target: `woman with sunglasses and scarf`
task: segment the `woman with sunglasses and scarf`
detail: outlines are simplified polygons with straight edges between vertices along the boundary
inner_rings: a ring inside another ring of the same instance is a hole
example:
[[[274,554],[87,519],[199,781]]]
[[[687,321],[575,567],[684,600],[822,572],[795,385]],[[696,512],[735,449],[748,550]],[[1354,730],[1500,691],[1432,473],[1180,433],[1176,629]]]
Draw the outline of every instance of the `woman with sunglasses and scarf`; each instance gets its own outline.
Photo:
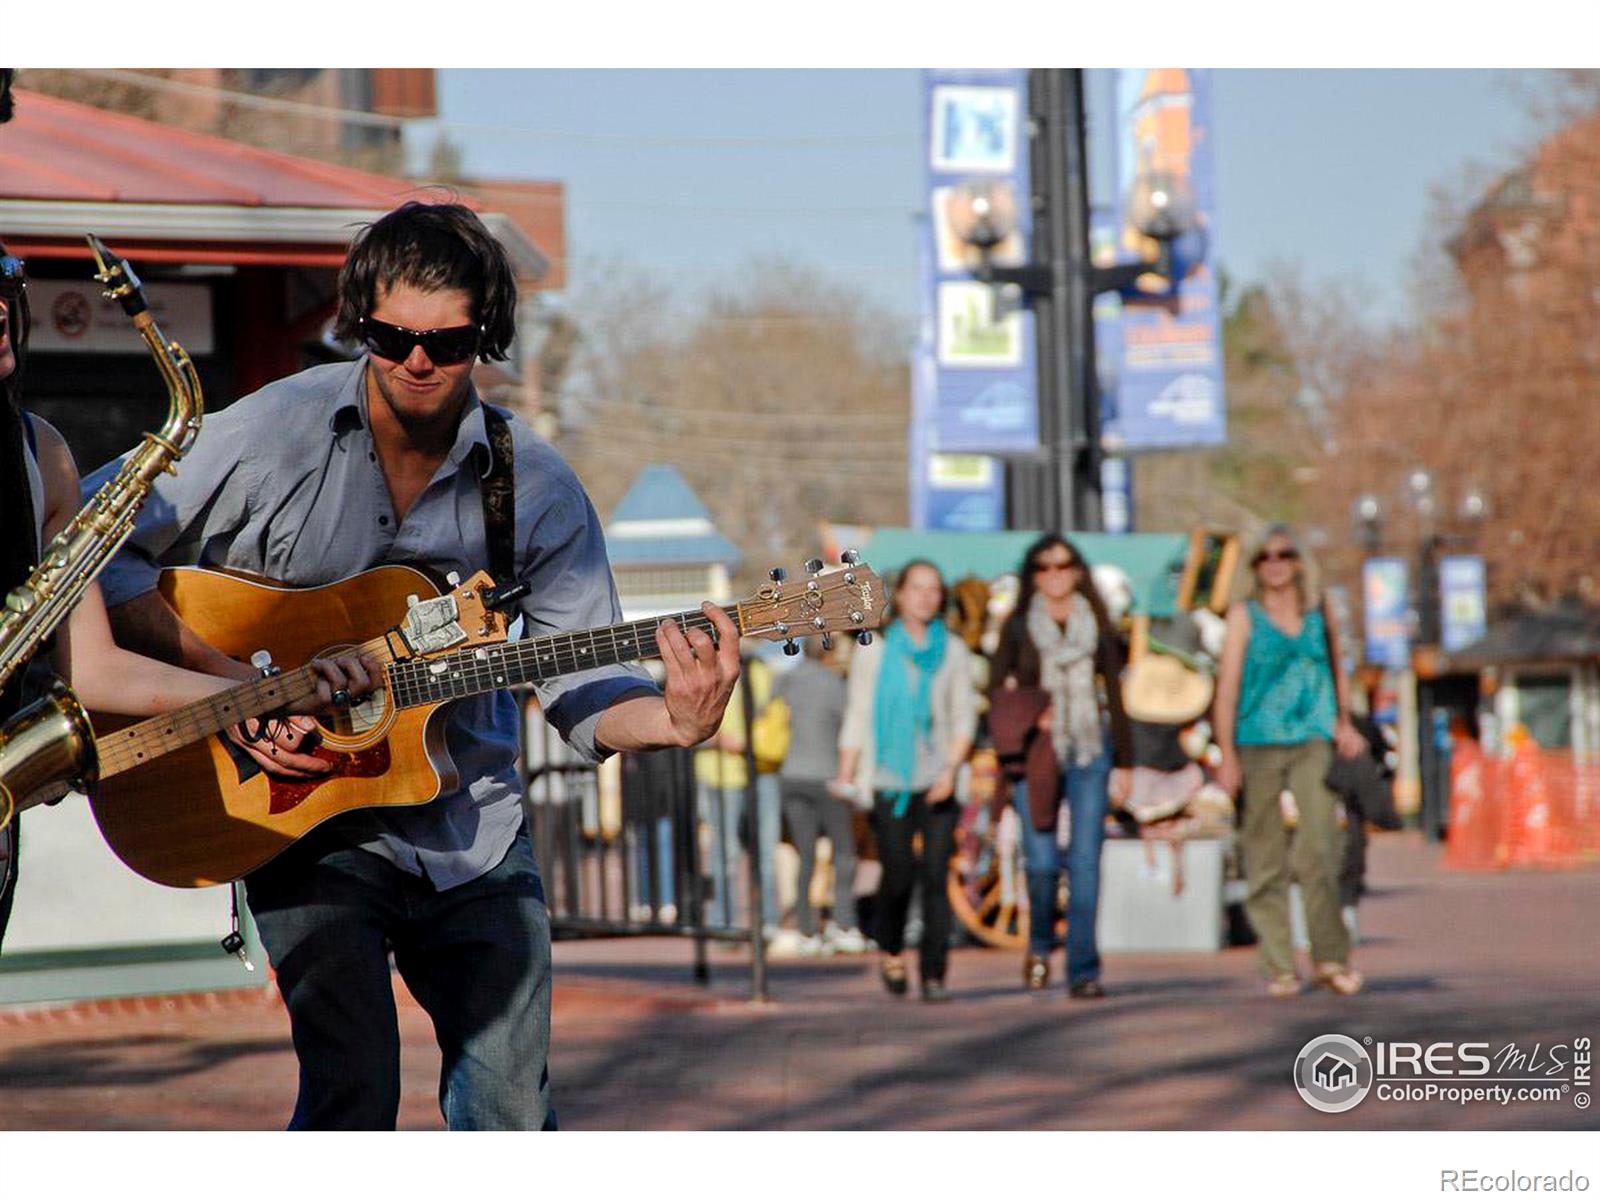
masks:
[[[8,592],[29,578],[43,545],[77,513],[80,504],[77,468],[64,439],[51,425],[22,411],[21,396],[31,322],[24,263],[0,245],[0,593]],[[52,669],[64,675],[84,705],[94,711],[141,716],[166,711],[235,685],[237,679],[185,670],[122,649],[113,642],[99,585],[92,585],[55,636],[55,649],[12,677],[0,697],[0,721],[8,720],[39,694]],[[12,910],[20,844],[20,819],[0,801],[0,822],[11,818],[0,831],[0,943]],[[306,716],[268,727],[274,737],[240,744],[262,761],[315,726]],[[359,661],[344,662],[353,672],[348,682],[339,665],[323,664],[322,701],[326,705],[336,687],[369,687]]]
[[[935,564],[915,559],[901,570],[892,594],[894,618],[881,638],[851,655],[846,709],[840,736],[840,767],[837,788],[873,797],[872,818],[883,873],[877,897],[877,929],[882,983],[892,995],[905,995],[908,980],[902,958],[907,917],[914,887],[920,882],[924,926],[919,951],[922,996],[925,1001],[943,1001],[949,996],[944,980],[952,918],[946,880],[960,809],[955,799],[956,776],[972,747],[978,714],[969,649],[944,626],[945,584]],[[924,840],[920,857],[914,853],[913,839],[919,832]]]
[[[1336,745],[1345,756],[1362,752],[1365,743],[1348,718],[1347,687],[1334,652],[1338,637],[1319,598],[1314,578],[1289,528],[1273,526],[1251,559],[1254,577],[1251,597],[1229,609],[1214,712],[1215,737],[1223,755],[1217,782],[1240,797],[1242,857],[1248,888],[1246,911],[1259,940],[1268,995],[1286,999],[1300,993],[1290,935],[1288,883],[1297,880],[1303,897],[1316,983],[1344,996],[1361,990],[1362,975],[1349,966],[1349,934],[1341,918],[1338,887],[1342,848],[1334,794],[1325,784]]]
[[[1031,545],[1023,557],[1017,606],[1004,625],[989,671],[992,688],[1042,688],[1049,700],[1038,725],[1050,738],[1059,767],[1060,799],[1067,807],[1070,836],[1064,860],[1068,879],[1066,978],[1071,997],[1090,1000],[1105,996],[1096,937],[1100,859],[1110,798],[1125,800],[1131,779],[1132,733],[1121,703],[1120,677],[1125,657],[1121,640],[1080,553],[1067,538],[1049,533]],[[1047,985],[1057,917],[1057,887],[1063,863],[1055,823],[1041,830],[1031,815],[1028,782],[1020,779],[1012,789],[1022,828],[1030,912],[1029,949],[1024,961],[1024,986],[1040,990]]]

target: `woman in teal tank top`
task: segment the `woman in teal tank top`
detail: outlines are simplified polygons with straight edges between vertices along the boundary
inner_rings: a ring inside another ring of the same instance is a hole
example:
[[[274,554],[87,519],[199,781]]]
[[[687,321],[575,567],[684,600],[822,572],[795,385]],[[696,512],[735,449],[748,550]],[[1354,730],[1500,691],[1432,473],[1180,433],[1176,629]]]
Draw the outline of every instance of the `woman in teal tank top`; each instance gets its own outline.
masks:
[[[1217,687],[1214,728],[1223,756],[1218,782],[1239,797],[1242,860],[1249,890],[1245,910],[1257,935],[1269,995],[1286,998],[1301,992],[1290,936],[1288,886],[1292,878],[1301,888],[1311,946],[1314,982],[1345,996],[1361,990],[1362,976],[1349,965],[1350,939],[1341,917],[1337,883],[1342,850],[1335,795],[1324,783],[1336,745],[1347,755],[1361,750],[1360,736],[1345,715],[1346,687],[1329,644],[1337,644],[1325,610],[1315,603],[1304,560],[1289,528],[1274,526],[1250,561],[1254,576],[1251,597],[1231,607]]]

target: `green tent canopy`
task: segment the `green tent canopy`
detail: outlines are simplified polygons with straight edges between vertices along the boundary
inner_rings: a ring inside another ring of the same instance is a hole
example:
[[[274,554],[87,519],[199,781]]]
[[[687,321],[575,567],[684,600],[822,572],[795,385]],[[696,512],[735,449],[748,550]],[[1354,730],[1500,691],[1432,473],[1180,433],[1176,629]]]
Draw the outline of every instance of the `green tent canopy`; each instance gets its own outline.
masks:
[[[969,575],[988,580],[1018,569],[1025,550],[1041,534],[1028,531],[970,532],[877,527],[862,549],[862,560],[886,577],[912,559],[927,559],[935,564],[951,584]],[[1190,541],[1189,534],[1160,533],[1104,534],[1075,532],[1068,537],[1092,566],[1111,563],[1126,572],[1132,583],[1135,611],[1157,617],[1175,615],[1178,586]]]

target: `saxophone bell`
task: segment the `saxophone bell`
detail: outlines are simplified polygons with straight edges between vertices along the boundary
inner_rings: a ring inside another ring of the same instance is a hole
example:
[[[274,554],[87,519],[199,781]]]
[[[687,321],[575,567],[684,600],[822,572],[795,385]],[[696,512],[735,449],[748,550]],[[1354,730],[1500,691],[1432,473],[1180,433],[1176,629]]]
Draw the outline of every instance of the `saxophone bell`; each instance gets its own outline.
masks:
[[[9,809],[19,812],[38,804],[55,801],[71,790],[86,792],[98,779],[98,761],[91,721],[73,693],[59,680],[54,681],[46,695],[28,706],[6,723],[0,741],[0,800],[0,812]]]

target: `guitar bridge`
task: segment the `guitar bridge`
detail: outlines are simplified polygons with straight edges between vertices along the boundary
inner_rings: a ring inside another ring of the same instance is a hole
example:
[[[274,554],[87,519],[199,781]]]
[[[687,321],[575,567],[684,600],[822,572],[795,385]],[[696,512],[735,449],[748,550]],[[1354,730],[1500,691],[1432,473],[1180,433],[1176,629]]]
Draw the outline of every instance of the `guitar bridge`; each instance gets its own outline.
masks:
[[[448,594],[434,599],[421,600],[414,596],[408,598],[409,610],[406,619],[405,640],[414,653],[427,655],[442,651],[467,641],[467,634],[459,622],[459,611],[454,595]]]

